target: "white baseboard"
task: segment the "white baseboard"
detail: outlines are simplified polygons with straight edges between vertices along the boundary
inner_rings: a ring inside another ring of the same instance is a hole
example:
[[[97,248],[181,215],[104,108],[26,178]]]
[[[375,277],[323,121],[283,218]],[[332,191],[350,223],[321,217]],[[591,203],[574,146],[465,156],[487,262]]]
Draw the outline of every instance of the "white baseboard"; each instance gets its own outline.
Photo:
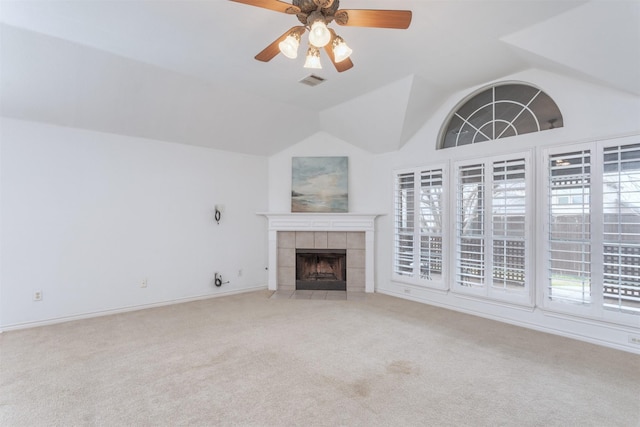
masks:
[[[586,342],[593,344],[624,351],[636,354],[640,354],[640,349],[620,342],[610,341],[596,337],[585,335],[581,333],[564,329],[550,327],[533,322],[492,314],[484,311],[476,310],[436,301],[428,300],[410,295],[385,289],[376,289],[377,293],[383,294],[420,303],[439,307],[476,316],[538,331]],[[606,327],[606,325],[598,325],[601,327]],[[628,327],[623,330],[629,331]]]
[[[252,287],[239,290],[225,291],[214,294],[209,294],[182,298],[154,303],[130,306],[113,309],[84,313],[76,315],[53,318],[37,321],[3,325],[0,333],[17,330],[51,325],[61,323],[72,321],[92,318],[124,313],[159,307],[221,297],[268,289],[265,284],[260,286]]]

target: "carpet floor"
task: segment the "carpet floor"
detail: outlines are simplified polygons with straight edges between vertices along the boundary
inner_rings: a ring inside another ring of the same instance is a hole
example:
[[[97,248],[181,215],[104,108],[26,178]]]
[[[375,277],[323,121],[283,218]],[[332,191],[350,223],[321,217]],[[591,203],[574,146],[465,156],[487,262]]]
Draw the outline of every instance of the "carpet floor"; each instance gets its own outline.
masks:
[[[4,333],[0,335],[0,426],[574,426],[640,426],[640,356],[379,294],[371,294],[360,300],[273,299],[270,292],[262,291]]]

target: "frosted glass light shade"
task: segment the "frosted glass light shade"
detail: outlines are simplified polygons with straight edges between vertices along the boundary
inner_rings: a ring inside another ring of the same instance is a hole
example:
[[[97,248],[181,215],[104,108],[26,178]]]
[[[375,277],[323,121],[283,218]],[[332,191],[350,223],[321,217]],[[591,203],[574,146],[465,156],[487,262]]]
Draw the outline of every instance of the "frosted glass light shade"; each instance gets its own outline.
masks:
[[[310,43],[319,48],[321,48],[328,44],[331,39],[331,34],[326,25],[322,20],[316,20],[312,25],[310,30],[309,39]]]
[[[320,54],[318,48],[314,46],[309,46],[304,66],[306,68],[321,69],[322,67],[320,60]]]
[[[344,41],[339,35],[334,38],[333,47],[334,59],[336,63],[344,60],[348,58],[352,54],[352,50]]]
[[[280,52],[288,58],[293,59],[297,58],[297,53],[300,42],[300,36],[297,34],[289,34],[283,41],[278,44]]]

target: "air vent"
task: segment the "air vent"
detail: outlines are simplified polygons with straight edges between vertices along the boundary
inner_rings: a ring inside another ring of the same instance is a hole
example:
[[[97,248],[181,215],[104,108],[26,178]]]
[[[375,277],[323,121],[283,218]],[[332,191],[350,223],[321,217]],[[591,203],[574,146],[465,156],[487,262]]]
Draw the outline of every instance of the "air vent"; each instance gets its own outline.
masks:
[[[312,87],[320,84],[324,82],[325,78],[312,74],[308,76],[299,81],[301,83]]]

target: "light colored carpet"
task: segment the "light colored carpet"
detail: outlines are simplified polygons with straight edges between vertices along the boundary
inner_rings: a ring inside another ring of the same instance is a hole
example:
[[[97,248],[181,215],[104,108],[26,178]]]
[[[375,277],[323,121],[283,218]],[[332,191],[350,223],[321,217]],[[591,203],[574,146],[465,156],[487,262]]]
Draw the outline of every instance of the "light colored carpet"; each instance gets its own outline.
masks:
[[[263,291],[1,334],[0,426],[206,426],[215,425],[294,426],[640,426],[640,356],[377,294],[360,301],[269,299],[270,293]]]

